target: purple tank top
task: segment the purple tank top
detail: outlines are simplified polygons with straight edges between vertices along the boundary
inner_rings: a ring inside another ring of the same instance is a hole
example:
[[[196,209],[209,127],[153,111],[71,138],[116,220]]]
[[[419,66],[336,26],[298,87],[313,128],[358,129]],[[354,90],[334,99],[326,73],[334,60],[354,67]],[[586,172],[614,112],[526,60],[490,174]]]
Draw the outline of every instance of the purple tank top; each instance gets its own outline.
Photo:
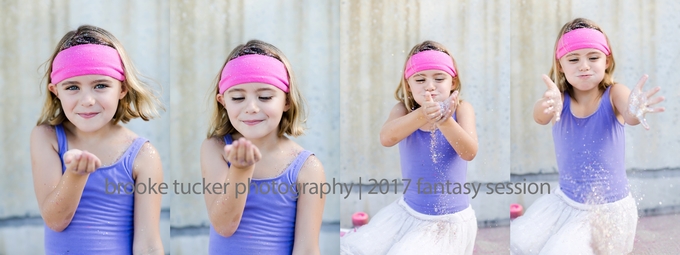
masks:
[[[246,203],[240,223],[235,233],[230,237],[223,237],[216,232],[211,224],[210,231],[209,254],[292,254],[297,210],[297,190],[294,186],[297,181],[298,174],[305,161],[312,153],[304,149],[291,163],[282,174],[276,177],[263,179],[251,179],[251,191],[247,196]],[[223,138],[226,144],[232,144],[232,137],[228,134]],[[252,189],[257,186],[257,191]],[[289,189],[292,183],[293,189]]]
[[[625,169],[625,138],[624,125],[618,121],[610,103],[610,87],[608,87],[602,95],[598,108],[592,115],[582,118],[575,117],[570,110],[570,98],[568,94],[564,93],[564,104],[560,120],[553,125],[553,136],[560,179],[560,188],[569,198],[580,203],[597,204],[614,202],[626,197],[629,193],[628,188],[628,182]]]
[[[134,196],[132,188],[134,181],[132,177],[133,163],[142,145],[148,141],[138,136],[115,164],[101,167],[89,175],[77,208],[70,224],[61,232],[55,232],[45,225],[44,229],[45,237],[44,241],[46,254],[132,254]],[[66,168],[63,161],[63,155],[68,149],[68,142],[62,124],[55,126],[59,149],[59,155],[62,160],[62,174]],[[125,188],[128,194],[122,191],[118,194],[114,192],[113,183],[133,183]],[[113,194],[107,194],[107,190]],[[108,188],[106,182],[110,184]]]
[[[460,157],[438,129],[432,133],[418,129],[399,143],[402,174],[403,178],[411,180],[404,196],[404,201],[417,212],[429,215],[437,215],[452,214],[465,209],[469,206],[469,199],[467,194],[462,194],[459,185],[463,185],[466,181],[467,162]]]

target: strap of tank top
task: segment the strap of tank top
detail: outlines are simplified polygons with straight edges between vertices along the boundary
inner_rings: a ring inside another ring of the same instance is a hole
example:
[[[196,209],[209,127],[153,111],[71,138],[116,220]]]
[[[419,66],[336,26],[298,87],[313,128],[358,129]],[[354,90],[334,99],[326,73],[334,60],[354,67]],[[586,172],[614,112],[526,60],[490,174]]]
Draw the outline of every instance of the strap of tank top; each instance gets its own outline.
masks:
[[[228,145],[232,143],[233,142],[233,138],[232,138],[231,134],[225,134],[227,135],[223,136],[223,139],[225,143],[225,145]]]
[[[225,145],[228,145],[232,143],[233,142],[233,138],[232,138],[231,134],[226,134],[223,138],[223,139],[225,143]],[[229,168],[230,166],[230,162],[227,162],[228,166]]]
[[[289,167],[291,171],[288,171],[288,176],[293,183],[297,182],[297,179],[300,171],[302,167],[306,161],[309,156],[313,155],[312,151],[304,150],[303,151],[299,153],[297,157],[291,163]]]
[[[610,90],[612,86],[610,86],[606,88],[605,91],[602,96],[600,104],[601,104],[600,107],[605,107],[606,111],[611,114],[614,115],[614,114],[611,102],[610,94]]]
[[[58,144],[58,152],[62,167],[62,172],[65,171],[66,167],[64,161],[63,156],[68,149],[68,143],[66,135],[62,124],[59,124],[54,126],[56,133]]]
[[[141,137],[137,137],[121,157],[124,159],[124,164],[130,172],[131,175],[132,173],[135,159],[142,147],[148,140],[145,138]]]

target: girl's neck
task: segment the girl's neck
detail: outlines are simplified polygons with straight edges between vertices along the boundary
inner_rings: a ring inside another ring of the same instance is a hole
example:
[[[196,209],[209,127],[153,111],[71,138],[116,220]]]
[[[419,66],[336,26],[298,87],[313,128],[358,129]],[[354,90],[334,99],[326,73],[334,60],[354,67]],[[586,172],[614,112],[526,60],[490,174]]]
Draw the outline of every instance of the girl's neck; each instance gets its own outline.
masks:
[[[111,135],[111,134],[118,125],[115,125],[111,122],[105,125],[101,128],[95,131],[89,132],[85,132],[79,129],[73,124],[67,121],[63,123],[64,128],[74,135],[77,140],[82,141],[91,141],[98,142],[104,140]]]
[[[579,104],[583,104],[595,102],[599,101],[600,97],[602,96],[604,91],[600,90],[599,86],[598,86],[594,88],[586,91],[580,90],[574,88],[573,90],[574,94],[574,100],[578,102]]]

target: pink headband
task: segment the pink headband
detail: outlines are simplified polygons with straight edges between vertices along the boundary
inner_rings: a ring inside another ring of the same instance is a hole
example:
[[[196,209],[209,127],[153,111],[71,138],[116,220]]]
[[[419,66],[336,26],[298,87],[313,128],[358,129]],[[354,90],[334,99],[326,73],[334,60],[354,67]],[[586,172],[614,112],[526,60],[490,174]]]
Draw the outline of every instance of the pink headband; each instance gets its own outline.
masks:
[[[289,92],[289,88],[288,73],[283,63],[277,59],[267,56],[256,54],[240,56],[227,62],[222,72],[219,84],[219,93],[222,94],[228,89],[236,85],[247,83],[254,83],[254,82],[270,84],[278,88],[287,93]]]
[[[407,62],[404,74],[405,79],[407,79],[416,73],[425,70],[440,70],[445,72],[449,74],[453,77],[456,77],[457,73],[453,65],[453,61],[451,57],[446,53],[434,50],[428,50],[417,53],[411,56]]]
[[[52,64],[51,83],[56,84],[66,79],[77,76],[97,74],[109,76],[120,81],[124,81],[125,77],[121,59],[116,49],[108,46],[95,44],[80,44],[60,51],[54,59]]]
[[[609,55],[610,52],[605,35],[598,30],[586,28],[579,28],[581,29],[576,29],[564,34],[558,41],[556,53],[556,58],[559,59],[571,51],[588,48],[596,49],[602,51],[605,55]]]

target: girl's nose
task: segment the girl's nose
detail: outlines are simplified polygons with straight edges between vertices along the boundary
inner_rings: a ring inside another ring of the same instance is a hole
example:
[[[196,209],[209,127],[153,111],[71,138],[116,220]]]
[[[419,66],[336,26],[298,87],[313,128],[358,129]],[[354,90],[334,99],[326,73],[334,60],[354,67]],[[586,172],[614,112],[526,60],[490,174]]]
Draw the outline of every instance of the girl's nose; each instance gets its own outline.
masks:
[[[434,91],[436,87],[433,80],[428,80],[427,82],[426,80],[425,86],[426,87],[424,87],[426,91]]]
[[[259,112],[259,108],[257,104],[257,100],[250,100],[247,105],[245,109],[246,113],[255,113]]]
[[[86,92],[81,98],[80,102],[82,106],[88,107],[94,105],[95,101],[94,97],[89,93]]]

